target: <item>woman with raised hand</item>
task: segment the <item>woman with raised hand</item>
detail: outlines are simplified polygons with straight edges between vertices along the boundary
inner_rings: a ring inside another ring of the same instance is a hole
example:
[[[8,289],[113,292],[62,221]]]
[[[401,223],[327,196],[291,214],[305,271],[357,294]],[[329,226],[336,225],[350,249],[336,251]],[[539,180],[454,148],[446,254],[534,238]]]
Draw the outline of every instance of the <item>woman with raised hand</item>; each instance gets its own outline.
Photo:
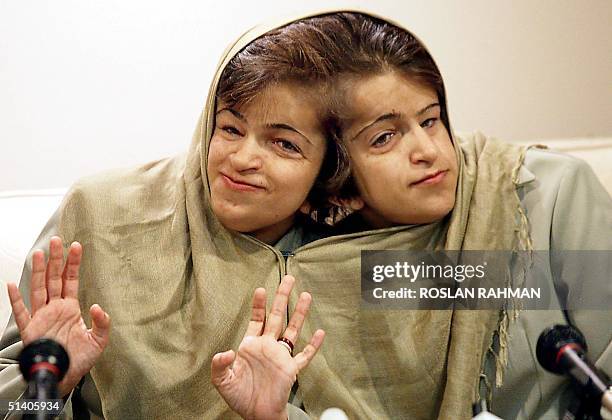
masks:
[[[69,372],[60,385],[61,395],[69,398],[76,417],[84,410],[104,418],[224,418],[232,413],[210,382],[212,356],[219,351],[238,347],[251,314],[251,296],[256,289],[257,308],[266,307],[260,288],[275,290],[288,267],[281,250],[306,223],[301,215],[325,201],[326,192],[333,183],[337,160],[333,143],[328,142],[324,131],[327,115],[326,82],[331,70],[318,56],[302,54],[303,45],[279,36],[273,25],[248,31],[222,58],[188,153],[130,169],[118,170],[82,179],[73,186],[34,247],[50,250],[47,264],[42,251],[35,251],[19,286],[9,285],[14,316],[2,340],[0,354],[0,398],[17,399],[26,389],[16,364],[22,345],[42,336],[54,339],[66,347],[71,360]],[[303,368],[321,345],[323,334],[313,332],[313,341],[296,367]],[[275,336],[285,321],[275,313]],[[303,312],[311,300],[298,304],[298,314]],[[64,264],[62,241],[70,248]],[[285,344],[274,342],[280,352]],[[29,298],[31,309],[22,301]]]
[[[466,250],[547,251],[551,260],[537,265],[537,283],[550,293],[535,310],[521,310],[521,306],[510,303],[502,312],[490,310],[455,310],[449,322],[430,326],[425,335],[449,332],[446,361],[446,384],[440,410],[449,408],[448,391],[462,382],[465,401],[475,402],[477,398],[488,399],[491,411],[505,419],[556,417],[568,410],[581,410],[579,397],[567,379],[544,371],[536,358],[536,343],[543,329],[556,324],[573,324],[586,336],[590,356],[602,370],[612,372],[612,344],[608,326],[612,323],[611,290],[603,274],[612,269],[610,259],[578,257],[565,251],[612,251],[612,200],[587,164],[575,158],[537,148],[527,149],[488,138],[480,133],[459,135],[452,133],[442,76],[423,44],[410,33],[388,22],[361,15],[345,14],[328,26],[320,25],[323,32],[335,33],[345,53],[336,83],[341,99],[337,135],[350,160],[351,176],[340,194],[343,204],[356,213],[338,224],[338,234],[373,229],[387,229],[405,225],[416,235],[424,235],[423,249]],[[334,330],[320,323],[329,335],[333,341]],[[468,407],[463,408],[455,413],[469,417]],[[319,299],[316,288],[310,292]],[[589,260],[600,266],[590,266]]]
[[[488,398],[492,412],[504,418],[557,418],[578,399],[567,379],[544,372],[536,360],[535,345],[542,330],[554,324],[574,323],[587,337],[590,355],[602,369],[612,372],[610,336],[605,331],[610,324],[612,311],[589,311],[575,306],[570,310],[519,310],[518,306],[500,310],[363,310],[360,277],[361,250],[612,250],[612,201],[587,165],[574,158],[538,149],[526,149],[474,134],[461,136],[452,133],[441,74],[424,45],[407,31],[390,22],[364,13],[325,14],[302,22],[294,32],[296,38],[316,37],[329,43],[320,52],[335,70],[335,117],[331,122],[340,146],[340,156],[350,160],[350,175],[334,202],[343,205],[329,216],[331,223],[343,217],[332,236],[295,249],[290,272],[300,280],[293,289],[310,292],[315,299],[303,327],[307,334],[320,327],[326,331],[326,342],[307,369],[298,376],[298,391],[307,413],[317,416],[327,407],[340,407],[351,418],[471,418],[473,403]],[[580,299],[585,279],[571,273],[563,260],[547,266],[552,303],[562,306]],[[601,302],[611,302],[610,288],[601,284],[596,293],[604,296]],[[266,359],[262,351],[259,356],[261,376],[266,376]],[[314,268],[325,276],[311,275]]]
[[[572,159],[562,158],[567,165],[562,171],[550,155],[489,141],[480,135],[461,139],[453,135],[447,117],[445,96],[437,68],[420,42],[398,26],[363,13],[329,13],[276,24],[272,31],[243,48],[247,42],[237,43],[220,67],[230,69],[235,56],[236,83],[253,80],[239,72],[260,54],[270,53],[270,59],[288,52],[292,70],[319,76],[315,80],[336,78],[336,83],[314,93],[335,112],[319,120],[345,145],[331,166],[336,177],[324,194],[311,192],[308,204],[296,198],[291,212],[316,209],[326,194],[340,191],[341,201],[359,212],[345,220],[335,232],[321,231],[302,221],[271,212],[274,229],[254,229],[249,236],[241,222],[258,203],[237,199],[265,184],[244,177],[262,172],[259,159],[243,164],[242,176],[227,172],[221,163],[213,180],[213,141],[206,143],[219,128],[228,145],[248,137],[252,112],[265,108],[269,102],[241,101],[242,95],[213,82],[219,101],[213,116],[215,97],[211,94],[187,159],[163,161],[104,182],[81,182],[66,199],[58,226],[65,240],[83,240],[84,249],[79,297],[82,309],[96,302],[113,318],[109,345],[76,394],[87,397],[94,385],[100,393],[104,415],[109,418],[228,418],[231,409],[244,416],[299,416],[294,404],[316,419],[327,407],[340,407],[352,418],[469,418],[482,382],[495,383],[496,372],[489,372],[489,348],[495,335],[502,337],[509,360],[500,391],[494,388],[493,409],[507,418],[548,415],[560,407],[556,395],[566,383],[562,378],[543,377],[530,347],[543,327],[566,320],[562,312],[547,312],[544,317],[523,311],[516,322],[507,323],[507,314],[493,311],[362,310],[361,250],[530,249],[562,244],[608,249],[604,228],[588,235],[563,229],[569,213],[579,223],[609,226],[610,203],[590,173]],[[590,314],[575,312],[570,317],[587,334],[592,353],[598,358],[609,343],[593,334],[598,324]],[[262,288],[274,290],[286,272],[297,278],[290,289],[285,283],[270,308],[274,327],[265,327]],[[302,128],[295,125],[309,108],[303,102],[298,116],[281,122],[266,120],[261,129]],[[290,328],[277,327],[285,303],[294,310]],[[336,187],[350,174],[341,165],[350,154],[353,173],[343,192]],[[269,77],[269,87],[284,73],[260,69],[257,77]],[[257,391],[275,388],[274,398],[259,399]],[[292,100],[310,99],[291,84]],[[284,400],[295,374],[297,379],[288,406]],[[272,26],[250,33],[249,41],[271,30]],[[325,344],[311,357],[323,337],[318,328],[325,330]],[[269,382],[246,386],[261,375]],[[127,195],[124,199],[113,191],[119,184]],[[413,192],[427,185],[438,193]],[[266,203],[280,206],[284,194]],[[548,174],[538,169],[547,166],[556,170]],[[585,201],[595,211],[585,214]],[[220,107],[226,100],[231,109]]]

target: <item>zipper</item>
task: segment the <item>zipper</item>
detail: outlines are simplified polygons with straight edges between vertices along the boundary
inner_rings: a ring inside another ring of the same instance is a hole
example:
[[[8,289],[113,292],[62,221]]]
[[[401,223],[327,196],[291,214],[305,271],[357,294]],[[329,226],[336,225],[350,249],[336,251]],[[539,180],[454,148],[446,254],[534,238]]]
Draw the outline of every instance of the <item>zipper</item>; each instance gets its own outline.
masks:
[[[287,271],[287,263],[286,258],[295,255],[292,253],[282,252],[272,246],[249,235],[243,234],[241,236],[250,241],[264,248],[266,248],[273,252],[277,258],[279,270],[279,274],[278,285],[280,282],[286,273]]]
[[[295,252],[281,251],[284,260],[283,269],[284,272],[281,277],[281,280],[283,276],[287,274],[288,270],[289,259],[295,255]],[[289,320],[291,316],[290,309],[288,304],[286,309],[285,318],[285,323],[284,327],[286,328],[288,326]],[[296,382],[294,385],[297,384],[297,379]],[[280,279],[279,282],[280,284]]]
[[[289,259],[294,256],[295,256],[295,252],[281,251],[281,255],[282,255],[284,260],[283,269],[284,272],[282,276],[281,277],[288,273],[288,269]]]

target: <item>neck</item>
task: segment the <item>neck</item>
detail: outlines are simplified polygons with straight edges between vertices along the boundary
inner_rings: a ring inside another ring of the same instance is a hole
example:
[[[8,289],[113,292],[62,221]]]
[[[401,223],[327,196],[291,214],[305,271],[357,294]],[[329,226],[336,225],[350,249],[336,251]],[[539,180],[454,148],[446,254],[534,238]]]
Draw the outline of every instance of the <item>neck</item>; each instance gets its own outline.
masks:
[[[292,216],[273,225],[266,227],[247,233],[259,240],[269,245],[273,245],[274,244],[287,233],[294,223],[295,216]]]
[[[399,224],[394,223],[384,218],[372,210],[368,207],[364,207],[359,213],[365,222],[369,225],[371,229],[380,229],[395,226]]]

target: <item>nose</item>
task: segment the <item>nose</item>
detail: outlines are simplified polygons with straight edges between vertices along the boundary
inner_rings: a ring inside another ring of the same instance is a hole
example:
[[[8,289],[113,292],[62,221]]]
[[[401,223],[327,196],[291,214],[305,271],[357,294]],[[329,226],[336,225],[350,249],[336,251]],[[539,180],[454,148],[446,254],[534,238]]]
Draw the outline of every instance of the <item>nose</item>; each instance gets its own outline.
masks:
[[[411,145],[409,154],[410,160],[413,164],[431,164],[438,158],[439,150],[433,138],[419,125],[414,131],[414,133],[410,141]]]
[[[259,170],[262,165],[262,151],[260,146],[254,136],[247,136],[241,141],[235,143],[235,148],[229,156],[229,159],[233,169],[237,172],[251,172]]]

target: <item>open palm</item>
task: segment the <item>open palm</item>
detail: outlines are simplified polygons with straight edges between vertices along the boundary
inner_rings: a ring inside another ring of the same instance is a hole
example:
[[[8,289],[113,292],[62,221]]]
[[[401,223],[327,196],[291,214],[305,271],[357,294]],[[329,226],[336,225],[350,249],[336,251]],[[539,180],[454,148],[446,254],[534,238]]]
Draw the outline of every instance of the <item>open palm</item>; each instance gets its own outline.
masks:
[[[260,288],[256,290],[253,299],[252,317],[244,337],[236,353],[232,350],[216,354],[212,361],[212,382],[230,407],[244,418],[253,419],[287,419],[286,407],[291,389],[299,372],[309,364],[323,342],[324,334],[323,330],[317,330],[303,351],[293,357],[285,345],[278,342],[281,333],[289,295],[295,280],[289,275],[282,280],[274,300],[270,314],[266,321],[266,291]],[[311,302],[311,296],[307,293],[302,293],[287,327],[281,337],[293,343],[297,340]]]
[[[16,323],[19,329],[24,346],[39,338],[49,338],[55,340],[65,348],[70,358],[69,370],[59,385],[60,395],[65,396],[76,386],[82,377],[90,371],[108,343],[110,327],[110,317],[97,305],[93,305],[90,309],[92,328],[87,328],[81,314],[78,297],[79,270],[82,254],[82,246],[75,242],[71,246],[64,266],[62,243],[60,237],[53,237],[50,242],[49,261],[45,268],[44,253],[38,250],[33,253],[30,299],[31,305],[31,315],[24,303],[16,284],[9,284],[8,291]]]

